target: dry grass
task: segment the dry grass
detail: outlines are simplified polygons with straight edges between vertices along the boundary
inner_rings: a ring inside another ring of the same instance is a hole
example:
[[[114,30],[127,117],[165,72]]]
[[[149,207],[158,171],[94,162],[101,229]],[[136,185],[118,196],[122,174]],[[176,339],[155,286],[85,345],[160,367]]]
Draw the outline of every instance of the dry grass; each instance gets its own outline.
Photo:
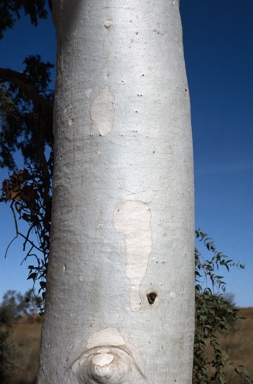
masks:
[[[12,361],[16,367],[10,373],[7,384],[34,384],[36,379],[41,329],[41,317],[26,317],[18,320],[12,330],[10,342],[16,346],[12,353]],[[243,365],[247,370],[253,379],[253,308],[245,308],[240,310],[240,315],[248,318],[244,320],[239,320],[235,326],[227,332],[218,335],[218,339],[227,358],[232,361],[237,365]],[[234,366],[231,366],[226,369],[227,375],[227,382],[230,384],[242,384],[240,377],[234,373]]]
[[[11,360],[14,365],[13,369],[9,372],[7,382],[9,384],[31,384],[35,383],[38,367],[38,361],[42,320],[40,316],[27,316],[18,320],[11,330],[11,335],[9,341],[10,344],[14,346],[11,355]]]
[[[233,362],[237,365],[243,365],[248,372],[250,377],[253,379],[253,308],[245,308],[240,310],[240,315],[247,319],[239,319],[234,327],[230,331],[221,333],[219,337],[220,344],[222,348],[229,360]],[[234,375],[234,367],[231,365],[227,371],[228,382],[232,384],[243,383],[237,375]]]
[[[253,308],[244,308],[239,310],[239,315],[247,319],[238,319],[237,323],[233,326],[231,326],[229,330],[218,333],[217,337],[225,358],[228,362],[225,369],[227,384],[240,384],[245,383],[245,380],[242,380],[239,375],[235,373],[235,367],[238,367],[240,371],[246,370],[250,378],[253,380]],[[211,348],[207,347],[208,354],[211,356],[212,352]],[[234,364],[229,364],[230,361]],[[218,381],[213,382],[218,384]]]

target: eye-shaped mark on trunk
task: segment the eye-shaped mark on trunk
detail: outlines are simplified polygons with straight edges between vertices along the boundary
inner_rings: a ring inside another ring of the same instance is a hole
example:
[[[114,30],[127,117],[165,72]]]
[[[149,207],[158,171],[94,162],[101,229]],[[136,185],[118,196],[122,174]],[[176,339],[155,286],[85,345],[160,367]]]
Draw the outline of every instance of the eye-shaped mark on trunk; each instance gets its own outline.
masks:
[[[78,357],[69,369],[69,373],[73,373],[71,377],[75,377],[76,383],[81,384],[119,384],[117,383],[125,384],[129,383],[129,378],[134,380],[131,382],[145,383],[146,379],[144,375],[138,366],[130,352],[124,346],[120,347],[111,345],[106,346],[98,346],[85,351],[82,355]]]

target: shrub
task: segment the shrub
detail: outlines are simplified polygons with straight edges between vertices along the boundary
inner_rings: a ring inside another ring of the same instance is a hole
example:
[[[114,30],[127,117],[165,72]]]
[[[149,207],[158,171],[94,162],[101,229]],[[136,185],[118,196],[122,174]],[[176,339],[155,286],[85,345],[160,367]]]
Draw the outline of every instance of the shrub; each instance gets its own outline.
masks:
[[[230,326],[234,324],[239,317],[238,310],[231,301],[227,301],[225,294],[226,287],[222,276],[218,274],[219,268],[224,267],[229,271],[231,266],[235,266],[241,268],[245,268],[240,263],[236,264],[221,252],[217,252],[214,242],[208,235],[200,231],[194,231],[198,240],[203,242],[205,248],[210,252],[211,256],[209,259],[202,256],[198,249],[195,249],[195,301],[196,305],[195,328],[194,354],[193,375],[193,383],[198,384],[202,383],[207,384],[215,382],[222,384],[227,384],[224,369],[226,365],[235,365],[227,359],[226,359],[217,340],[216,332],[225,330]],[[249,383],[253,383],[243,366],[234,366],[235,373],[239,375],[244,382]],[[211,358],[207,352],[207,347],[208,343],[212,351]]]

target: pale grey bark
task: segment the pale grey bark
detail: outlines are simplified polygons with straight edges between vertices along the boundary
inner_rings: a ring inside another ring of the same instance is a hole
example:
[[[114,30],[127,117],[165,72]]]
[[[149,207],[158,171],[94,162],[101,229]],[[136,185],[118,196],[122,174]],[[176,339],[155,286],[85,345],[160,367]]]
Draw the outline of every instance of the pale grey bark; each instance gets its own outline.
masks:
[[[46,312],[43,331],[38,384],[108,383],[191,384],[194,328],[194,240],[193,203],[193,166],[189,95],[184,62],[179,2],[172,0],[129,0],[87,1],[54,0],[54,18],[57,29],[58,50],[57,55],[57,81],[55,103],[55,161],[53,211],[50,262],[48,274]]]

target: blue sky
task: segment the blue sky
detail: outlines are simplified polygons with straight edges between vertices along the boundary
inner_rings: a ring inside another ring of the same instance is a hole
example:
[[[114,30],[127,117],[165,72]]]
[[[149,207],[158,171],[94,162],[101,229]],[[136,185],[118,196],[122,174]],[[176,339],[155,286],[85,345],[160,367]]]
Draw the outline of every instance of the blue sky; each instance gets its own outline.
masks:
[[[246,266],[245,270],[232,269],[225,277],[227,284],[227,291],[235,294],[235,300],[238,306],[253,306],[253,103],[253,22],[253,0],[245,0],[241,2],[234,0],[181,0],[181,12],[184,34],[184,43],[186,64],[191,97],[194,146],[195,172],[196,227],[207,233],[214,239],[218,249],[235,261],[239,261]],[[0,66],[22,71],[22,62],[27,55],[40,53],[43,59],[55,62],[55,31],[51,21],[41,21],[38,28],[31,27],[28,18],[19,21],[14,29],[9,31],[0,43]],[[7,289],[14,289],[23,292],[32,286],[30,281],[26,281],[28,264],[20,265],[22,258],[22,241],[16,241],[11,245],[6,259],[4,259],[4,251],[9,242],[16,235],[10,212],[7,206],[0,204],[0,297]],[[0,181],[7,175],[6,171],[0,169]]]

